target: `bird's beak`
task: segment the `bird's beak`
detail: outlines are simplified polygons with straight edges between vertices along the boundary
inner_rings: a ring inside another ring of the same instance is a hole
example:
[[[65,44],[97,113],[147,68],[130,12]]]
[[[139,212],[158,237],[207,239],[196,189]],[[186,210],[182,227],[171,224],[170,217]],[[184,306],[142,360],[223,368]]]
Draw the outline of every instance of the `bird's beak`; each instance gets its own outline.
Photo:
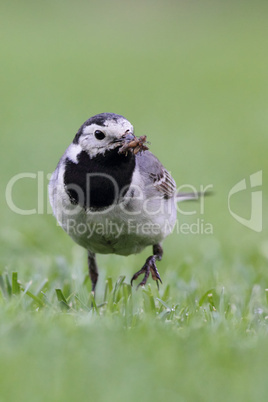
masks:
[[[135,140],[136,140],[136,138],[133,134],[129,133],[127,133],[123,134],[120,138],[115,139],[113,142],[117,144],[119,145],[117,146],[122,146],[131,142]]]
[[[136,138],[133,134],[129,133],[125,134],[122,136],[122,141],[123,143],[128,142],[135,140],[136,140]]]

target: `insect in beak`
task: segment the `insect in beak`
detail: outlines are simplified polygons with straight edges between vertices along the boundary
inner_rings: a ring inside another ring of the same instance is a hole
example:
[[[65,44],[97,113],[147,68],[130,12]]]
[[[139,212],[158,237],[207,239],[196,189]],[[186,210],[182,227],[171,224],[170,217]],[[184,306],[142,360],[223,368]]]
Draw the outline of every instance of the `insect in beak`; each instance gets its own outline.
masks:
[[[129,134],[124,135],[122,139],[123,139],[123,143],[122,147],[119,148],[119,153],[127,155],[128,151],[130,151],[134,153],[135,156],[138,152],[148,150],[148,147],[145,145],[147,137],[145,136],[141,136],[137,138],[137,137],[132,134],[128,133]]]

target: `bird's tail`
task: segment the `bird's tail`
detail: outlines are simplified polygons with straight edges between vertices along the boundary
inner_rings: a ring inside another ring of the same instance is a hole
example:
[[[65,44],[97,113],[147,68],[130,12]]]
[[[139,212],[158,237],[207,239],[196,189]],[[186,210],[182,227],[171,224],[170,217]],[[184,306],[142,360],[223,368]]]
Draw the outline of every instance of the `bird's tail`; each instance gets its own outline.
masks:
[[[180,192],[176,194],[176,200],[177,202],[188,201],[195,201],[205,196],[212,195],[212,192],[210,191],[206,191],[208,192],[200,192],[184,193],[180,193]]]

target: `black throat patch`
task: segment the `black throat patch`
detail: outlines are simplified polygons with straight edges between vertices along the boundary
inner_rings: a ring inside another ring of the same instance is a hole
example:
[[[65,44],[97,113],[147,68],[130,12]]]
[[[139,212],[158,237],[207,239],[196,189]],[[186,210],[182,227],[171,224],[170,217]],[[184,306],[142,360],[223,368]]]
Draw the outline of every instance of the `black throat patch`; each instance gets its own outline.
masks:
[[[92,158],[83,150],[77,157],[78,163],[75,163],[68,159],[66,161],[66,165],[64,177],[64,183],[71,202],[73,204],[78,204],[86,208],[94,208],[99,209],[111,206],[113,204],[118,202],[120,198],[125,195],[130,185],[135,165],[135,156],[129,152],[127,156],[118,154],[118,148]]]

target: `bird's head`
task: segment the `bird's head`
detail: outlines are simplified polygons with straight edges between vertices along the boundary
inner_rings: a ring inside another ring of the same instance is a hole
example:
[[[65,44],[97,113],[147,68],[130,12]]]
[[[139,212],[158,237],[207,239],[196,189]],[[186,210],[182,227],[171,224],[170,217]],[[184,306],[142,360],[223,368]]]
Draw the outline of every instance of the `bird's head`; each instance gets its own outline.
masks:
[[[79,145],[83,151],[85,151],[92,157],[117,149],[119,153],[124,153],[134,149],[136,145],[136,151],[149,149],[143,145],[146,139],[140,142],[135,136],[132,124],[125,118],[123,116],[112,113],[101,113],[90,118],[81,126],[72,143]]]
[[[88,153],[92,157],[120,147],[125,143],[134,139],[134,129],[130,122],[125,118],[123,116],[111,113],[102,113],[88,119],[80,128],[74,139],[74,143],[80,145],[82,149]]]

